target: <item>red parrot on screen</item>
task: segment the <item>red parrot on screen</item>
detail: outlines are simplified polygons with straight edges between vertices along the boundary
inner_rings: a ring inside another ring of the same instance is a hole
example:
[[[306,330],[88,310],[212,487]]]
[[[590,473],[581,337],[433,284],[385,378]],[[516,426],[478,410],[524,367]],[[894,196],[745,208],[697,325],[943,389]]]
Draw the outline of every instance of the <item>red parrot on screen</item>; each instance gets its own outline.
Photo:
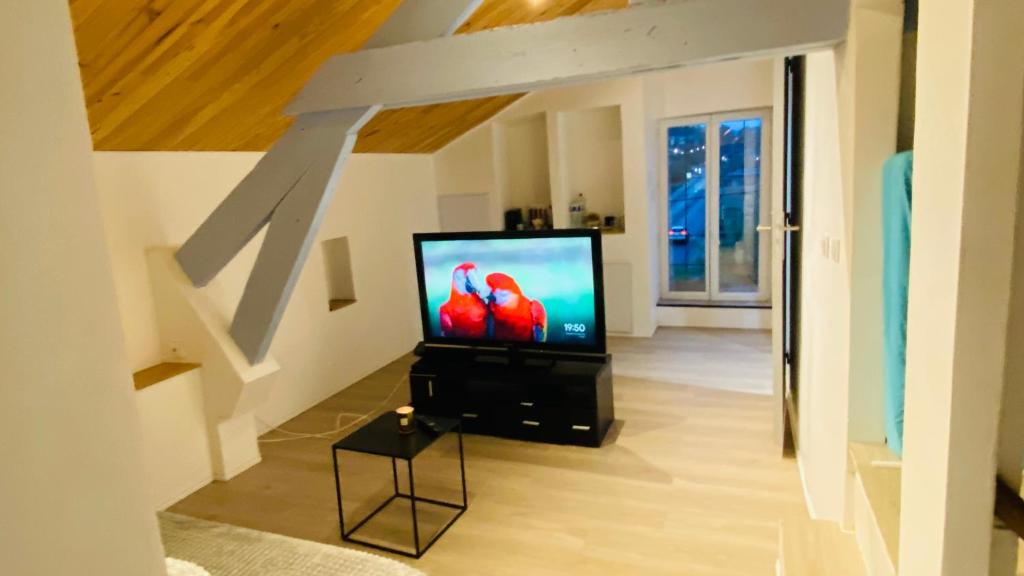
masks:
[[[498,340],[527,341],[544,342],[547,336],[547,318],[545,309],[541,301],[528,299],[512,277],[502,273],[492,273],[485,278],[490,291],[489,306],[492,315],[493,329],[493,337]]]
[[[467,262],[456,267],[453,272],[449,300],[439,307],[441,336],[465,338],[483,338],[488,336],[488,310],[485,302],[490,294],[486,284],[479,281],[479,273],[475,264]]]

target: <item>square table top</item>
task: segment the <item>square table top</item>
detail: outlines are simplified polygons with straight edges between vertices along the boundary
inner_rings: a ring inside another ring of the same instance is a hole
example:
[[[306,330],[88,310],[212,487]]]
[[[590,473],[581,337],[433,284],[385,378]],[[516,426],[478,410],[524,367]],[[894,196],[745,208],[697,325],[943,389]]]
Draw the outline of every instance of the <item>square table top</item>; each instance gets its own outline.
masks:
[[[414,432],[403,434],[398,431],[398,419],[395,413],[388,411],[333,444],[333,450],[343,450],[410,460],[428,447],[446,433],[460,425],[457,419],[429,416],[443,430],[436,436],[424,430],[417,421]]]

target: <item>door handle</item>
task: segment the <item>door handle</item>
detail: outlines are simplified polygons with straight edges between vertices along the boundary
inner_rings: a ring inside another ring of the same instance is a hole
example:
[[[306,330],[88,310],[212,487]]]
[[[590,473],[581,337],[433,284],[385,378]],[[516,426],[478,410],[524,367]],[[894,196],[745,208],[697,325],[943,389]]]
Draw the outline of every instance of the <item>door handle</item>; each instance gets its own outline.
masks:
[[[769,225],[756,225],[756,232],[769,232],[773,230],[775,226]],[[800,230],[800,226],[796,225],[786,225],[782,226],[782,232],[796,232]]]

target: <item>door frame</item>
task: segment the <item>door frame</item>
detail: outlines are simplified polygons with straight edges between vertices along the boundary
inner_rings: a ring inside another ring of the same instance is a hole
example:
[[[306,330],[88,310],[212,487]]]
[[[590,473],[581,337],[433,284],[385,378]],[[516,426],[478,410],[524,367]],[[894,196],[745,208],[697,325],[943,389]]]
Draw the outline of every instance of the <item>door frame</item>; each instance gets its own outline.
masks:
[[[755,225],[759,227],[774,219],[773,214],[777,194],[772,175],[776,173],[775,161],[774,110],[771,106],[705,114],[665,118],[659,121],[658,169],[659,173],[658,215],[659,227],[659,300],[731,303],[740,302],[763,303],[771,300],[775,291],[773,281],[775,274],[773,239],[758,242],[758,291],[753,293],[720,292],[720,221],[719,154],[720,147],[718,126],[725,121],[754,118],[762,120],[761,134],[760,187],[759,211]],[[705,182],[705,289],[701,291],[670,291],[668,261],[669,241],[667,235],[669,221],[668,198],[668,147],[667,136],[669,128],[703,123],[706,127]],[[752,234],[761,234],[755,229]]]
[[[710,299],[711,291],[711,279],[708,270],[711,254],[711,230],[708,215],[710,211],[708,207],[709,197],[707,183],[711,181],[713,168],[709,162],[712,114],[704,114],[660,119],[659,124],[659,158],[658,162],[659,178],[658,212],[659,224],[658,236],[659,240],[659,268],[660,272],[659,291],[659,300],[669,299],[697,301],[706,301]],[[696,124],[704,124],[706,128],[705,135],[705,169],[707,173],[705,177],[705,289],[701,291],[669,291],[668,253],[669,245],[667,231],[669,226],[668,201],[668,172],[667,167],[668,147],[667,137],[669,128]]]
[[[711,275],[711,302],[766,302],[771,296],[772,267],[771,262],[772,252],[770,235],[765,242],[758,240],[758,291],[754,293],[720,292],[720,204],[719,158],[720,150],[719,133],[717,129],[714,136],[715,167],[712,172],[715,179],[713,201],[709,202],[709,218],[713,227],[714,243],[710,251],[713,261],[709,268]],[[730,112],[711,114],[716,126],[723,122],[746,119],[757,117],[762,121],[761,134],[761,151],[759,189],[759,210],[752,234],[758,235],[762,232],[756,228],[770,223],[772,203],[775,196],[771,181],[772,167],[772,107],[763,107]]]
[[[800,273],[802,244],[799,228],[802,224],[803,133],[803,56],[775,58],[773,101],[779,103],[772,112],[776,127],[772,132],[775,153],[772,158],[774,173],[772,180],[773,192],[771,224],[773,284],[772,305],[772,348],[775,439],[784,455],[795,455],[799,442],[799,423],[796,396],[799,366],[798,355],[800,336]],[[790,251],[790,259],[786,259],[787,243]],[[787,207],[787,197],[791,193],[790,203]],[[791,273],[787,276],[787,267]]]

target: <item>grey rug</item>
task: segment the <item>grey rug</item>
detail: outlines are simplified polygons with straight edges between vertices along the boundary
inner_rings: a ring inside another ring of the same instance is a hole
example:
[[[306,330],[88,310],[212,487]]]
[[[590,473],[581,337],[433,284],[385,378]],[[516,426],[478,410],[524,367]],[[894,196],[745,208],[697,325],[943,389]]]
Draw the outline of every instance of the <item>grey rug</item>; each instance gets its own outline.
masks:
[[[342,575],[365,576],[425,576],[422,572],[399,562],[368,553],[194,518],[161,511],[158,515],[166,555],[195,563],[209,571],[212,576],[333,576]]]

